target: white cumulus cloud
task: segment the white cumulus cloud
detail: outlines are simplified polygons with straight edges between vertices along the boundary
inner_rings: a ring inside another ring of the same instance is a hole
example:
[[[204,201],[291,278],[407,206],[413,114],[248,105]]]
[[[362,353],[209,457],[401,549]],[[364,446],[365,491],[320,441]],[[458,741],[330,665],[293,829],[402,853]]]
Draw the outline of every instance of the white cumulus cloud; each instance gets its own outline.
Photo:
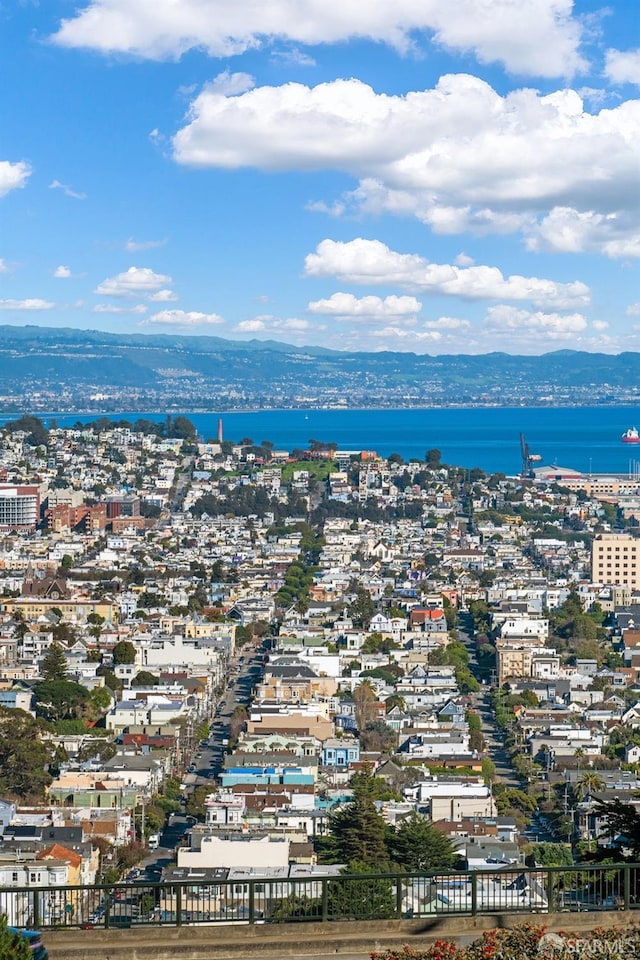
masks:
[[[24,162],[20,162],[0,161],[0,198],[11,191],[25,186],[27,180],[31,172],[30,166]]]
[[[508,305],[497,305],[488,309],[485,320],[486,330],[497,333],[503,333],[507,331],[516,331],[521,334],[540,336],[552,340],[565,340],[573,338],[587,329],[588,324],[586,318],[581,313],[563,314],[538,311],[533,312]]]
[[[464,268],[448,264],[434,264],[415,254],[402,254],[392,250],[381,241],[358,238],[347,243],[325,239],[318,246],[315,253],[308,255],[305,260],[305,274],[311,277],[332,277],[345,282],[362,284],[396,285],[423,293],[455,296],[472,300],[487,299],[529,300],[538,305],[553,305],[560,308],[589,304],[590,290],[583,282],[560,283],[548,279],[515,275],[505,277],[497,267],[478,265]]]
[[[240,321],[234,329],[239,332],[261,332],[265,330],[267,325],[264,319],[257,318]]]
[[[284,319],[274,319],[272,328],[297,333],[306,331],[312,328],[312,324],[307,319],[303,318],[292,317]],[[313,330],[321,330],[326,328],[324,326],[313,325]]]
[[[404,52],[423,39],[454,50],[473,52],[481,62],[502,62],[508,70],[521,75],[568,76],[585,66],[579,50],[582,28],[579,20],[573,16],[573,0],[449,0],[403,0],[369,3],[354,0],[281,0],[277,3],[232,0],[128,0],[87,0],[74,17],[63,20],[53,40],[62,46],[94,49],[103,53],[125,53],[154,59],[177,58],[190,49],[202,49],[214,57],[228,57],[279,39],[293,44],[310,45],[342,42],[356,37],[386,43]]]
[[[162,325],[172,325],[189,327],[201,325],[213,325],[220,324],[224,322],[222,317],[216,314],[210,314],[194,311],[172,310],[164,310],[150,316],[140,323],[147,325],[155,324]]]
[[[309,302],[307,309],[310,313],[331,316],[342,319],[354,320],[358,319],[387,321],[391,318],[399,318],[414,317],[422,309],[422,303],[414,297],[408,296],[389,296],[382,298],[375,296],[367,296],[360,298],[348,293],[336,292],[330,298]]]
[[[371,336],[378,338],[385,338],[388,342],[382,349],[397,349],[396,345],[390,345],[389,340],[397,339],[405,342],[405,349],[412,351],[416,342],[439,343],[442,339],[442,333],[439,331],[418,331],[395,325],[390,325],[381,329],[372,331]]]
[[[378,93],[359,79],[337,80],[311,87],[298,83],[256,87],[228,96],[209,84],[192,102],[186,123],[172,138],[176,162],[197,167],[243,168],[253,167],[265,170],[341,170],[357,179],[355,188],[330,202],[315,201],[308,206],[338,216],[352,212],[389,213],[399,216],[415,216],[439,233],[509,233],[534,228],[537,218],[558,207],[604,215],[617,214],[622,229],[633,230],[623,212],[640,208],[637,143],[640,138],[640,101],[630,100],[590,114],[576,90],[562,89],[544,95],[534,89],[516,89],[503,96],[479,78],[462,73],[442,76],[434,89],[412,91],[402,96]]]
[[[630,83],[636,85],[640,85],[640,48],[629,50],[621,51],[614,49],[609,49],[606,54],[605,71],[606,75],[613,83],[618,84]]]
[[[245,333],[249,332],[254,333],[267,331],[273,334],[282,334],[283,330],[287,334],[301,334],[312,329],[316,331],[325,329],[323,325],[312,324],[308,319],[295,317],[287,318],[281,318],[268,314],[263,314],[253,318],[249,318],[239,322],[234,329],[238,332]]]
[[[533,251],[546,250],[575,253],[590,252],[600,252],[611,258],[640,257],[640,227],[637,216],[629,210],[614,213],[602,214],[592,210],[582,212],[568,207],[556,207],[538,223],[527,230],[527,247]]]
[[[172,282],[172,278],[167,275],[158,274],[149,268],[130,267],[127,271],[121,273],[111,278],[107,278],[98,285],[95,292],[102,295],[118,297],[126,297],[151,295]]]
[[[468,320],[452,317],[444,316],[434,320],[425,321],[424,327],[428,329],[435,329],[441,331],[446,331],[467,330],[472,326]]]
[[[0,300],[0,310],[17,311],[44,311],[56,308],[54,303],[40,298],[28,298],[26,299],[6,299]]]
[[[53,272],[54,278],[61,279],[67,279],[72,277],[72,273],[71,269],[67,266],[63,265],[58,265]]]
[[[152,302],[171,302],[176,301],[179,299],[175,292],[168,288],[164,288],[149,296],[148,299]]]

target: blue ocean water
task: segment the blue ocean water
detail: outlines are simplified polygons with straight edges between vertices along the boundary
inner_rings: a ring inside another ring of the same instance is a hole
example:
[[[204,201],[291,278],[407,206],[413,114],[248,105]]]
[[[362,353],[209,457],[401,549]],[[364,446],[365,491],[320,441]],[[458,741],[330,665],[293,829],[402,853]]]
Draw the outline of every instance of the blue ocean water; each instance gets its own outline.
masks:
[[[340,449],[368,449],[387,456],[395,451],[406,459],[413,457],[423,458],[427,449],[435,447],[441,451],[443,461],[465,467],[516,474],[521,468],[519,435],[523,431],[532,452],[542,455],[542,464],[556,464],[585,472],[604,473],[628,473],[640,466],[640,447],[621,444],[622,432],[635,423],[640,427],[640,411],[627,407],[493,408],[464,408],[353,410],[273,410],[222,414],[225,439],[237,441],[248,436],[256,443],[269,439],[281,450],[307,446],[310,439],[337,443]],[[202,439],[215,439],[219,414],[185,413],[197,427]],[[61,427],[93,420],[97,415],[81,416],[73,414],[55,416]],[[141,416],[155,420],[164,420],[164,414],[122,413],[111,417],[133,421]],[[16,417],[3,417],[1,423]]]

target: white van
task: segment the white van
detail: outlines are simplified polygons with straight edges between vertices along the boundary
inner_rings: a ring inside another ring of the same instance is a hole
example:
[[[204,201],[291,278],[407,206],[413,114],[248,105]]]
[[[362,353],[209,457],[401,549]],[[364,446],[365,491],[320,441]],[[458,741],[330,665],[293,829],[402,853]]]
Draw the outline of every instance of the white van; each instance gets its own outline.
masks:
[[[147,840],[147,846],[150,851],[154,851],[159,847],[160,839],[159,834],[151,834]]]

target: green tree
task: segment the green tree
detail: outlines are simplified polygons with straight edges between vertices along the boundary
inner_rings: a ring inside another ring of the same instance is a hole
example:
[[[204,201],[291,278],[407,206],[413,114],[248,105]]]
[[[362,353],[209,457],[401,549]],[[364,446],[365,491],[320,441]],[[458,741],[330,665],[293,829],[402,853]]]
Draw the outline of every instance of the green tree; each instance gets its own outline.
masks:
[[[392,860],[408,871],[428,871],[435,872],[448,870],[452,867],[456,859],[452,844],[448,837],[435,828],[425,816],[415,813],[410,817],[403,821],[397,830],[390,836],[389,845]]]
[[[17,609],[12,612],[12,617],[14,625],[13,631],[15,636],[22,642],[29,631],[29,628],[25,620],[22,610]]]
[[[456,669],[456,681],[459,689],[462,694],[466,694],[476,692],[480,689],[480,684],[467,667],[461,667]]]
[[[148,671],[142,670],[135,676],[131,682],[131,686],[137,687],[154,686],[159,684],[159,678],[155,675]]]
[[[270,922],[276,923],[309,918],[317,918],[320,914],[321,908],[321,904],[319,900],[315,900],[304,894],[301,895],[293,893],[284,898],[277,900],[269,918]]]
[[[542,866],[572,866],[574,861],[570,845],[561,843],[545,842],[539,842],[532,845],[530,850],[526,858],[527,865],[531,867]]]
[[[117,754],[117,748],[113,741],[95,738],[93,738],[84,744],[78,753],[77,759],[81,762],[94,759],[98,759],[101,761],[107,761]]]
[[[173,438],[191,440],[197,439],[197,432],[193,423],[187,418],[183,416],[177,416],[171,420],[167,427],[167,435]]]
[[[243,625],[238,625],[235,630],[235,641],[236,647],[240,648],[252,640],[251,630],[247,627]]]
[[[394,693],[389,696],[385,701],[386,712],[389,713],[394,707],[398,707],[402,712],[406,712],[406,702],[404,697],[400,694]]]
[[[510,787],[506,787],[496,784],[494,787],[494,793],[496,806],[500,815],[511,814],[515,812],[519,812],[525,815],[529,815],[535,811],[537,807],[537,802],[535,798],[522,790]]]
[[[119,872],[122,873],[141,862],[147,852],[144,844],[136,840],[132,840],[129,844],[122,846],[116,847],[116,862]]]
[[[384,778],[375,776],[371,771],[370,764],[363,769],[358,771],[351,777],[350,784],[354,798],[366,798],[371,801],[394,799],[397,795],[390,788]]]
[[[111,704],[112,699],[106,687],[96,687],[89,693],[89,703],[94,713],[101,714],[108,710]]]
[[[329,821],[329,862],[358,862],[366,865],[371,872],[375,872],[380,864],[388,859],[387,842],[388,827],[369,796],[361,794],[355,796],[353,801],[332,815]]]
[[[134,644],[129,641],[120,641],[113,647],[113,663],[118,665],[123,664],[134,664],[136,656],[136,648]]]
[[[454,630],[458,620],[456,608],[451,603],[448,597],[444,596],[442,598],[443,604],[443,608],[448,632]]]
[[[598,771],[592,770],[583,772],[580,778],[575,784],[573,789],[576,796],[581,799],[591,794],[602,792],[606,786],[606,782],[603,776]]]
[[[496,647],[491,644],[483,643],[478,648],[476,654],[480,673],[486,677],[492,673],[496,668]]]
[[[49,765],[53,762],[54,750],[50,741],[43,740],[43,733],[50,729],[47,724],[23,710],[0,707],[0,796],[40,800],[44,797],[45,789],[52,779],[48,771]]]
[[[0,960],[31,960],[32,956],[31,948],[28,942],[24,937],[9,931],[6,916],[0,914]]]
[[[366,654],[373,654],[380,653],[387,654],[391,651],[399,648],[399,644],[389,637],[384,637],[381,633],[376,631],[367,636],[361,648],[362,652]]]
[[[425,458],[426,465],[431,469],[436,469],[440,466],[442,454],[440,450],[436,448],[431,448],[426,451]]]
[[[47,446],[49,439],[49,433],[41,419],[35,416],[29,415],[24,415],[17,420],[10,422],[5,425],[5,429],[11,433],[20,431],[26,433],[26,442],[31,446]]]
[[[375,604],[370,594],[365,588],[358,586],[355,591],[355,598],[348,608],[348,614],[355,626],[367,628],[370,621],[376,611]]]
[[[490,784],[495,780],[496,772],[496,765],[490,758],[486,757],[482,761],[481,768],[482,766],[482,775],[485,781],[485,783]]]
[[[196,817],[199,820],[204,820],[205,814],[205,801],[212,789],[204,785],[198,786],[188,795],[185,806],[185,811],[188,816]]]
[[[51,680],[37,683],[34,688],[34,693],[36,701],[36,711],[38,715],[52,721],[64,719],[78,719],[89,702],[89,690],[82,685],[68,680]]]
[[[90,626],[89,629],[89,634],[98,641],[102,633],[103,626],[106,621],[104,617],[96,613],[92,613],[87,616],[87,621]]]
[[[103,677],[107,688],[117,697],[123,689],[123,684],[115,674],[114,672],[104,665],[100,665],[96,670],[96,674]]]
[[[385,872],[385,863],[380,863],[374,868],[367,862],[352,860],[342,872],[345,877],[329,881],[328,898],[328,908],[329,916],[336,919],[353,919],[361,920],[394,918],[395,914],[395,902],[391,880],[383,877],[369,878],[365,876],[358,880],[358,876],[373,873],[379,874]]]
[[[52,629],[53,638],[55,642],[69,646],[76,642],[79,639],[77,631],[69,624],[64,621],[59,621]]]
[[[63,648],[60,644],[54,641],[49,647],[45,656],[42,662],[40,673],[45,681],[49,681],[66,680],[68,676],[68,665]]]

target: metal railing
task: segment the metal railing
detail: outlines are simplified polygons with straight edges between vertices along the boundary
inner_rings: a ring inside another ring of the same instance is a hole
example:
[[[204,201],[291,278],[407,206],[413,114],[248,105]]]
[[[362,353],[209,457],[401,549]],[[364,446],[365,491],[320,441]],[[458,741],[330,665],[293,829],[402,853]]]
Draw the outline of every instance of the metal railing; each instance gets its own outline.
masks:
[[[640,909],[640,864],[609,864],[566,867],[517,868],[440,873],[406,873],[268,878],[256,876],[225,880],[191,880],[161,883],[126,882],[86,886],[0,887],[0,914],[5,914],[12,925],[46,928],[121,927],[227,923],[263,923],[401,918],[508,913],[548,913],[560,911],[597,911]]]

